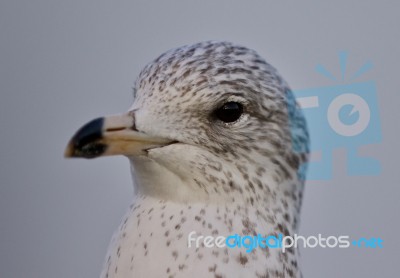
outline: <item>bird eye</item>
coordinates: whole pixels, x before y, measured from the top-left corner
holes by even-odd
[[[240,103],[234,102],[227,102],[221,107],[215,111],[215,116],[220,120],[226,123],[230,123],[235,121],[239,119],[243,112],[243,107]]]

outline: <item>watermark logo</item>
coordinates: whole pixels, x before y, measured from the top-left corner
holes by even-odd
[[[337,78],[321,65],[317,65],[316,71],[335,83],[331,86],[299,90],[293,92],[307,120],[310,134],[312,161],[308,164],[307,180],[327,180],[332,178],[333,161],[332,156],[334,149],[345,148],[347,152],[347,173],[351,176],[361,176],[378,175],[380,171],[380,162],[370,157],[361,157],[358,153],[360,146],[380,143],[382,139],[377,101],[376,84],[372,81],[357,83],[357,78],[372,68],[372,64],[368,62],[361,66],[359,70],[348,78],[346,72],[348,56],[347,52],[339,52],[339,58],[341,78]]]
[[[193,231],[188,234],[187,244],[188,242],[188,249],[193,247],[198,248],[202,247],[209,248],[217,247],[218,248],[244,248],[247,254],[258,248],[280,248],[283,254],[290,248],[297,248],[301,246],[304,248],[314,248],[318,247],[323,248],[348,248],[354,246],[360,248],[383,248],[383,240],[380,238],[360,238],[352,241],[348,235],[332,236],[325,237],[320,234],[316,236],[310,236],[306,237],[295,234],[292,236],[285,236],[282,234],[265,236],[258,234],[255,236],[234,234],[226,237],[224,236],[209,236],[197,235],[195,231]]]

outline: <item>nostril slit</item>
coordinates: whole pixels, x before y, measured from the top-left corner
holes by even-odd
[[[125,129],[125,127],[118,127],[114,128],[108,128],[105,130],[111,132],[116,131],[120,131]]]

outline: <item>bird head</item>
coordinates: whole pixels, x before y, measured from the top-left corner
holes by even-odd
[[[246,195],[246,187],[236,180],[241,180],[246,184],[265,183],[265,175],[269,175],[268,183],[280,183],[285,180],[297,179],[297,171],[305,161],[308,150],[308,135],[304,118],[288,86],[273,67],[252,50],[226,42],[204,42],[170,50],[160,56],[142,70],[134,85],[134,101],[128,112],[123,114],[95,119],[82,127],[70,140],[65,153],[66,157],[94,158],[109,155],[124,155],[130,158],[139,191],[155,195],[188,199],[196,192],[196,198],[220,194],[227,196],[227,191],[238,191],[248,201],[252,190]],[[158,182],[166,185],[157,187]]]

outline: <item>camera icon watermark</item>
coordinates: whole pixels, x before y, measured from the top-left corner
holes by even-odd
[[[294,94],[303,111],[308,123],[311,144],[310,149],[312,155],[318,153],[318,160],[313,159],[307,164],[308,169],[307,180],[327,180],[332,178],[333,160],[333,150],[341,148],[345,148],[347,152],[347,173],[351,176],[362,176],[377,175],[381,172],[379,160],[369,157],[361,157],[358,153],[359,148],[364,145],[381,143],[382,137],[379,115],[375,82],[352,82],[372,67],[372,63],[365,63],[350,79],[345,78],[347,61],[347,52],[340,52],[339,57],[342,79],[347,84],[337,84],[330,86],[299,90],[294,90]],[[317,72],[337,83],[339,82],[331,73],[319,64],[316,68]]]

